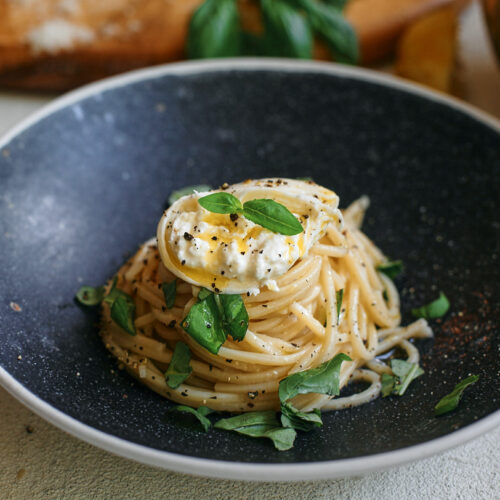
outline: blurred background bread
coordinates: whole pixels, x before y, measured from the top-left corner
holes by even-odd
[[[69,89],[87,82],[132,69],[185,58],[185,46],[191,14],[204,0],[0,0],[0,86],[18,88],[57,91]],[[447,75],[426,77],[429,82],[439,81],[437,87],[445,91],[452,70],[454,46],[456,14],[465,0],[349,0],[344,10],[345,16],[353,26],[359,38],[361,64],[373,64],[391,56],[399,45],[398,52],[403,59],[398,65],[400,74],[411,77],[428,70],[423,67],[414,72],[411,67],[434,51],[428,42],[427,48],[417,53],[409,48],[413,39],[437,36],[441,40],[437,54],[431,54],[429,67],[444,61],[448,66]],[[259,29],[259,6],[252,0],[239,0],[242,22]],[[438,13],[438,21],[428,21],[405,36],[405,31],[416,22],[444,8],[448,13],[446,19]],[[330,54],[319,46],[315,53],[317,58],[329,58]],[[445,29],[446,35],[440,33],[441,28]]]
[[[4,86],[52,90],[61,90],[77,86],[83,83],[128,70],[183,58],[189,17],[202,0],[0,0],[0,61],[0,84]]]

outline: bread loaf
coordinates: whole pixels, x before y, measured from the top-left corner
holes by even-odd
[[[183,59],[189,19],[202,0],[0,0],[0,85],[6,87],[60,91],[131,69]],[[372,63],[390,54],[404,28],[417,18],[439,7],[460,3],[464,0],[350,0],[345,10],[346,16],[358,33],[363,63]],[[255,0],[239,0],[244,24],[258,28],[259,14]],[[314,56],[321,59],[329,58],[329,52],[318,43]]]

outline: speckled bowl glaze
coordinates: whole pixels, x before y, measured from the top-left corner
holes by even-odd
[[[499,367],[500,277],[498,256],[500,237],[500,128],[498,122],[458,102],[371,72],[317,63],[238,60],[174,65],[136,72],[91,85],[59,99],[12,131],[0,144],[0,382],[36,412],[67,431],[107,450],[154,465],[195,474],[258,480],[295,480],[358,474],[427,456],[475,437],[499,423]],[[410,321],[409,310],[436,297],[443,289],[453,305],[448,316],[433,323],[436,339],[419,342],[425,375],[413,383],[404,397],[379,399],[364,406],[325,415],[323,429],[299,436],[292,451],[277,452],[269,442],[215,430],[206,434],[177,424],[165,417],[170,404],[119,370],[100,342],[96,326],[98,312],[77,306],[73,298],[81,283],[97,285],[105,282],[142,241],[151,238],[170,192],[185,185],[207,183],[212,185],[268,176],[308,176],[339,193],[343,207],[364,193],[373,201],[365,222],[365,230],[388,255],[404,260],[406,271],[396,282],[401,292],[404,323]],[[480,374],[480,381],[466,392],[458,410],[437,419],[433,415],[433,405],[459,381],[471,373]]]

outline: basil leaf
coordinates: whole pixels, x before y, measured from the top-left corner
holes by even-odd
[[[174,306],[176,295],[176,281],[175,278],[172,282],[168,283],[163,283],[162,286],[162,290],[163,292],[166,305],[167,308],[170,309]]]
[[[236,4],[236,0],[205,0],[192,16],[190,21],[187,42],[187,53],[189,58],[204,58],[227,57],[236,56],[240,54],[242,40],[238,9]]]
[[[199,293],[197,298],[201,301],[208,297],[209,296],[214,294],[206,288],[202,288]]]
[[[132,335],[136,335],[136,331],[134,322],[135,318],[135,310],[136,308],[135,303],[131,296],[116,287],[118,278],[115,276],[109,294],[103,298],[103,301],[110,305],[110,312],[111,318],[114,322],[128,333]]]
[[[401,260],[397,260],[395,261],[391,261],[378,265],[376,269],[380,272],[384,273],[388,277],[393,280],[402,272],[404,268],[403,264]]]
[[[111,318],[114,322],[128,333],[132,335],[136,335],[136,331],[134,322],[135,318],[135,312],[136,308],[135,303],[131,296],[116,287],[117,281],[117,277],[115,277],[108,295],[103,298],[103,302],[109,304]]]
[[[243,214],[246,218],[259,225],[276,233],[290,236],[304,232],[302,226],[295,216],[283,205],[270,199],[255,199],[247,202],[243,204]]]
[[[165,378],[168,386],[175,390],[178,387],[188,378],[192,371],[192,367],[190,366],[191,354],[189,347],[184,342],[177,342],[173,354],[171,361],[165,373]]]
[[[182,197],[188,195],[192,194],[195,192],[204,192],[208,191],[212,189],[209,185],[194,185],[192,186],[188,186],[178,190],[172,192],[168,198],[168,202],[169,206]]]
[[[221,294],[219,295],[215,295],[216,302],[219,302],[222,307],[222,313],[223,327],[227,334],[231,336],[234,340],[240,341],[243,340],[248,329],[249,317],[242,298],[240,295],[234,294]]]
[[[298,2],[306,12],[309,20],[314,30],[328,45],[336,61],[351,64],[355,64],[359,58],[359,48],[356,34],[353,28],[343,16],[341,12],[338,8],[319,2],[311,0],[297,0]]]
[[[443,397],[435,406],[434,411],[435,417],[449,412],[457,408],[457,407],[465,389],[470,385],[474,384],[478,381],[479,377],[478,375],[471,375],[456,385],[452,392]]]
[[[281,404],[281,422],[283,427],[290,428],[307,432],[322,426],[323,424],[320,410],[316,409],[310,412],[302,412],[289,403],[285,402]]]
[[[350,357],[343,353],[339,353],[332,359],[314,368],[305,371],[292,374],[280,381],[279,386],[279,397],[281,402],[285,402],[299,394],[314,393],[320,393],[334,396],[339,394],[340,372],[341,365],[343,361],[351,361]]]
[[[241,212],[242,208],[241,202],[232,194],[225,192],[218,192],[203,197],[198,200],[199,204],[208,211],[221,214],[229,214]]]
[[[396,381],[396,377],[392,376],[387,373],[383,373],[381,377],[382,389],[381,387],[382,397],[386,397],[392,394]]]
[[[438,297],[439,298],[430,303],[421,307],[412,309],[411,312],[414,317],[429,319],[433,319],[438,318],[444,316],[449,309],[450,304],[447,298],[442,291]]]
[[[408,362],[404,360],[397,359],[393,359],[392,361],[391,359],[391,368],[393,372],[397,377],[402,378],[406,376],[409,372],[414,364]]]
[[[308,59],[312,58],[313,40],[312,33],[307,20],[302,13],[281,0],[261,0],[261,10],[265,36],[264,40],[266,55],[270,56],[304,58]]]
[[[223,329],[221,316],[215,301],[214,294],[209,296],[193,305],[184,319],[181,324],[185,331],[197,342],[213,354],[217,354],[220,348],[225,341],[227,336]]]
[[[202,289],[198,296],[199,302],[192,306],[188,314],[181,324],[186,331],[201,345],[216,355],[229,334],[235,340],[241,341],[245,336],[248,326],[249,317],[243,301],[240,295],[214,294],[206,289]]]
[[[343,297],[344,293],[344,289],[343,289],[336,291],[336,295],[337,311],[337,321],[339,320],[342,306]]]
[[[279,425],[278,421],[276,417],[276,412],[272,410],[265,411],[260,411],[243,413],[232,417],[219,420],[213,427],[228,430],[233,430],[240,428],[251,426],[261,425],[273,427]]]
[[[82,304],[86,306],[94,306],[100,304],[104,297],[105,291],[105,287],[103,286],[96,287],[96,288],[88,286],[82,286],[76,294],[76,299]]]
[[[189,413],[198,419],[198,420],[206,433],[212,426],[212,422],[205,416],[215,411],[205,406],[201,406],[197,409],[188,406],[182,405],[178,405],[174,407],[169,411],[176,411],[185,413]]]
[[[272,440],[275,447],[281,451],[287,450],[291,448],[296,437],[296,433],[294,429],[280,427],[274,411],[264,411],[260,412],[250,412],[233,417],[219,420],[213,427],[226,430],[231,430],[247,436],[259,438],[264,437]]]
[[[127,299],[128,295],[122,292],[122,294],[118,294],[111,304],[110,314],[113,321],[124,330],[131,335],[136,335],[136,331],[134,322],[135,316],[135,311],[136,307],[134,302]]]
[[[253,437],[264,437],[272,440],[275,447],[278,451],[285,451],[292,448],[296,437],[296,430],[289,428],[276,427],[262,432],[256,428],[236,429],[236,432]]]
[[[395,359],[391,361],[391,367],[395,375],[398,377],[394,388],[392,392],[396,395],[402,396],[405,392],[411,382],[418,377],[424,374],[424,371],[415,363],[410,363],[403,360]]]

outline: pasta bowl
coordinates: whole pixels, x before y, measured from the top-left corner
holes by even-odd
[[[500,125],[493,118],[454,100],[370,71],[319,63],[272,60],[230,60],[170,65],[134,72],[84,87],[57,100],[16,127],[0,141],[0,299],[0,382],[18,399],[47,420],[79,438],[117,454],[159,467],[200,475],[247,480],[294,480],[338,477],[369,472],[429,456],[470,440],[500,423],[498,338],[500,315],[498,158],[500,151]],[[299,436],[293,449],[281,453],[265,441],[216,430],[206,433],[188,428],[166,417],[171,404],[118,369],[98,337],[98,311],[81,308],[73,298],[81,284],[102,285],[143,242],[153,236],[170,192],[189,184],[212,184],[266,177],[309,177],[336,192],[344,206],[365,193],[372,201],[363,228],[389,256],[404,260],[405,272],[396,282],[401,292],[403,323],[411,321],[410,310],[445,292],[452,306],[446,317],[431,322],[436,338],[418,341],[424,372],[402,397],[380,398],[362,406],[324,414],[322,429]],[[480,380],[466,392],[457,410],[436,419],[432,408],[456,383],[474,373]]]

